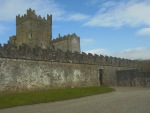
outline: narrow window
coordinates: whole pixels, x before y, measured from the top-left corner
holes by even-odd
[[[32,34],[28,34],[28,38],[31,39],[32,38]]]

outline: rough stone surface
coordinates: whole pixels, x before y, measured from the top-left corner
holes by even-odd
[[[80,53],[80,38],[74,33],[71,35],[64,36],[62,37],[60,36],[52,41],[52,15],[47,15],[47,19],[41,17],[36,15],[34,10],[29,9],[25,15],[21,16],[20,15],[16,16],[16,36],[12,36],[8,42],[8,44],[0,45],[0,93],[4,93],[8,92],[17,91],[32,90],[48,88],[69,87],[85,86],[100,85],[107,85],[111,86],[113,85],[117,85],[116,72],[118,70],[124,70],[135,69],[136,65],[136,61],[126,59],[99,55],[96,54],[94,55],[90,53],[89,54],[83,53],[85,52]],[[100,75],[100,70],[102,71]]]
[[[103,69],[102,78],[103,85],[107,85],[111,86],[113,85],[117,85],[116,76],[116,70],[120,69],[124,70],[128,68],[126,67],[122,67],[102,66],[98,65],[80,64],[68,63],[40,61],[29,60],[13,59],[0,58],[0,93],[14,92],[17,91],[33,90],[51,88],[69,87],[88,86],[96,86],[100,85],[99,74],[99,69]]]
[[[10,44],[5,44],[2,46],[0,46],[0,58],[1,58],[20,59],[45,61],[52,61],[68,63],[88,64],[95,64],[104,66],[121,67],[126,67],[131,68],[136,67],[136,62],[132,60],[124,59],[113,57],[104,56],[95,54],[95,55],[90,54],[83,53],[85,52],[80,53],[78,52],[74,52],[74,53],[69,51],[65,52],[61,50],[45,49],[43,49],[39,47],[32,48],[26,44],[24,44],[18,47],[16,45]]]
[[[16,37],[10,37],[10,38],[9,42],[12,43],[16,44],[18,46],[22,45],[23,43],[27,44],[32,47],[33,47],[37,46],[42,48],[46,48],[50,47],[50,41],[52,38],[52,15],[47,15],[47,21],[46,19],[36,15],[34,10],[29,9],[28,11],[27,9],[27,14],[26,14],[22,16],[18,15],[17,17],[16,15]]]
[[[123,70],[121,71],[126,70],[133,70],[136,68],[130,67],[123,67],[119,66],[121,67],[115,66],[100,65],[99,64],[98,69],[102,69],[103,71],[102,75],[103,77],[102,76],[103,81],[102,79],[103,85],[110,86],[117,86],[117,81],[118,83],[117,79],[117,75],[116,72],[119,70]]]
[[[137,70],[120,70],[122,71],[117,71],[117,85],[120,86],[132,86],[130,87],[138,86],[149,87],[150,85],[150,73],[148,72],[141,72]]]
[[[11,36],[8,42],[15,45],[20,46],[23,44],[27,44],[29,46],[33,48],[36,47],[40,47],[44,49],[50,48],[54,47],[53,48],[62,50],[66,52],[67,51],[76,52],[74,51],[80,52],[80,37],[77,37],[75,33],[74,32],[71,36],[70,34],[66,36],[60,37],[59,37],[56,39],[52,40],[52,15],[47,15],[47,19],[43,18],[39,15],[40,16],[36,15],[35,11],[31,9],[27,10],[27,12],[28,13],[21,16],[20,15],[16,16],[16,36]]]
[[[0,59],[0,92],[2,93],[16,91],[32,90],[49,88],[68,87],[87,86],[99,85],[98,77],[98,73],[97,66],[93,65],[76,64],[64,63],[51,62],[39,61],[16,60],[14,60],[16,59]]]
[[[54,45],[55,49],[59,49],[64,51],[65,52],[69,51],[72,52],[80,52],[80,37],[77,37],[75,33],[74,34],[61,37],[58,38],[53,40],[52,43]]]

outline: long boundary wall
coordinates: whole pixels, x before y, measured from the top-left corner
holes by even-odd
[[[132,68],[121,67],[103,66],[99,65],[81,64],[67,63],[42,61],[26,60],[20,59],[16,59],[0,58],[0,93],[14,92],[23,91],[54,88],[69,87],[76,87],[81,86],[79,87],[92,86],[98,86],[100,85],[99,74],[99,69],[103,69],[103,75],[102,79],[103,85],[107,85],[112,86],[117,84],[116,77],[116,70],[123,70],[130,69]]]
[[[40,61],[26,60],[12,59],[0,58],[0,92],[2,93],[18,91],[31,90],[43,89],[50,88],[69,87],[86,86],[88,86],[99,85],[98,80],[98,72],[97,67],[99,66],[94,65],[65,63],[53,62]]]
[[[120,86],[135,87],[135,86],[142,87],[140,86],[145,87],[150,87],[150,73],[148,72],[141,72],[138,70],[119,70],[121,71],[117,71],[117,85]]]
[[[135,69],[136,64],[135,63],[135,62],[131,60],[118,58],[99,55],[95,55],[75,52],[76,53],[68,52],[70,51],[65,52],[58,50],[58,51],[51,49],[42,49],[38,47],[34,48],[30,48],[29,46],[25,44],[21,46],[17,47],[14,45],[8,44],[3,45],[5,46],[0,46],[0,91],[1,93],[6,92],[32,90],[51,88],[68,87],[86,86],[99,85],[103,85],[116,86],[117,84],[116,70],[126,70]],[[102,76],[100,80],[100,74],[99,70],[101,69],[102,71]]]

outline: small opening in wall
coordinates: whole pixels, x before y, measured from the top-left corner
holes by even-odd
[[[28,34],[28,38],[31,39],[32,38],[32,34]]]
[[[99,69],[99,78],[100,86],[104,85],[103,84],[103,69]]]

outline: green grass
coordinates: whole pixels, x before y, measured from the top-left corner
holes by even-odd
[[[38,91],[26,92],[18,93],[6,94],[0,95],[0,109],[12,107],[26,105],[41,103],[52,102],[56,101],[69,99],[82,97],[92,95],[104,93],[111,92],[115,90],[113,88],[105,87],[81,87],[79,88],[72,88],[56,89],[44,90]]]

